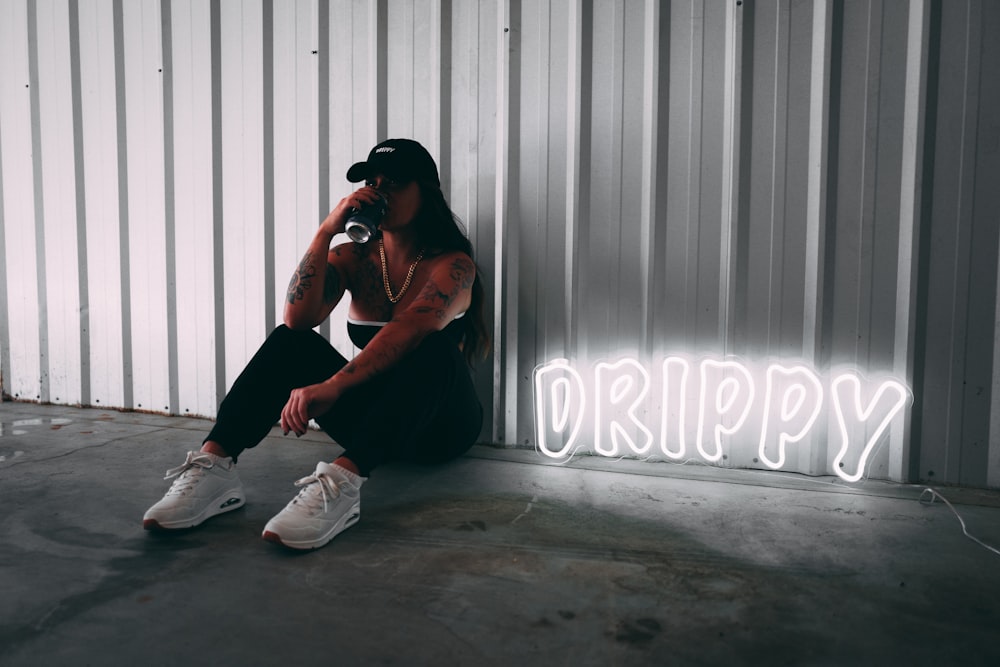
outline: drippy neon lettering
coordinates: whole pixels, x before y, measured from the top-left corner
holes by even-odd
[[[643,407],[655,407],[659,414],[659,451],[669,459],[680,460],[696,454],[706,462],[717,463],[726,457],[726,447],[734,448],[745,442],[755,447],[755,460],[772,470],[786,467],[789,446],[807,439],[826,407],[832,414],[839,440],[829,446],[837,451],[831,468],[846,481],[861,480],[874,448],[911,396],[906,385],[893,378],[867,384],[855,370],[839,371],[830,377],[828,394],[818,373],[804,365],[771,364],[758,370],[734,360],[703,359],[696,363],[678,355],[663,359],[659,383],[655,383],[644,366],[632,358],[594,363],[591,383],[564,358],[537,366],[533,376],[536,447],[546,456],[562,460],[581,449],[584,429],[592,426],[593,452],[608,457],[653,455],[657,438],[643,417]],[[756,378],[763,380],[763,396],[758,396]],[[650,397],[652,387],[659,389],[659,396]]]

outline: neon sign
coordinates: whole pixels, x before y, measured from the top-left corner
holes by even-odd
[[[738,361],[706,358],[696,363],[685,357],[669,356],[657,368],[657,379],[634,357],[593,364],[589,385],[583,374],[566,359],[557,359],[536,367],[533,378],[536,448],[547,457],[563,460],[582,450],[585,428],[592,426],[593,452],[606,457],[665,455],[671,461],[695,457],[719,465],[737,447],[753,447],[753,462],[775,470],[787,467],[789,450],[812,435],[825,407],[836,426],[836,436],[830,439],[830,451],[836,451],[831,466],[838,476],[852,482],[862,478],[874,449],[896,415],[903,410],[911,395],[906,385],[890,377],[876,383],[865,380],[855,369],[831,373],[827,390],[816,371],[800,363],[788,365],[774,363],[755,369]]]

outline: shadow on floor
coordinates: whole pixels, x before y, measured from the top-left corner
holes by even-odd
[[[1000,664],[1000,558],[963,536],[956,517],[945,506],[919,503],[920,487],[878,483],[849,487],[820,480],[641,464],[601,471],[585,461],[569,466],[542,465],[533,452],[477,448],[460,460],[438,467],[388,466],[377,471],[362,489],[362,521],[320,551],[296,553],[260,540],[261,527],[296,493],[292,483],[338,451],[321,433],[295,441],[276,434],[241,458],[240,469],[249,500],[245,507],[178,534],[147,533],[141,529],[141,514],[168,486],[161,476],[204,436],[204,420],[4,402],[0,407],[0,592],[0,665],[342,664],[459,665]],[[977,538],[1000,545],[1000,499],[996,493],[955,489],[956,508]]]

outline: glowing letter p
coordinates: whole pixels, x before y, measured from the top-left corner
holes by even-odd
[[[566,359],[558,359],[535,368],[534,372],[536,444],[542,453],[553,458],[561,458],[571,453],[576,442],[583,419],[585,406],[585,393],[582,379],[575,369],[571,368]],[[565,438],[564,443],[560,450],[554,451],[549,446]]]
[[[773,364],[767,371],[763,421],[758,452],[760,460],[773,470],[784,466],[786,451],[786,443],[800,441],[812,427],[820,412],[823,399],[823,388],[815,374],[803,366],[789,368]],[[777,458],[773,459],[768,455],[775,447],[776,440]]]
[[[717,361],[706,359],[701,362],[701,387],[699,395],[699,407],[696,445],[699,452],[707,461],[715,462],[721,459],[723,455],[722,435],[734,433],[740,429],[750,412],[754,395],[754,384],[749,371],[743,366],[733,361]],[[711,439],[706,432],[706,427],[714,423]],[[707,447],[710,440],[713,446],[711,451]]]

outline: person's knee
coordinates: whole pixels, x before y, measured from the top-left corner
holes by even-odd
[[[311,329],[303,330],[299,330],[293,329],[284,324],[280,324],[272,330],[271,334],[267,337],[268,342],[280,344],[290,344],[299,345],[309,343],[324,343],[328,344],[318,333]]]
[[[426,373],[449,373],[455,368],[455,359],[461,359],[454,341],[442,332],[435,332],[426,336],[414,351],[406,357],[401,365],[411,372]]]
[[[271,343],[281,341],[288,339],[293,332],[290,328],[283,324],[276,327],[270,332],[265,341]]]

